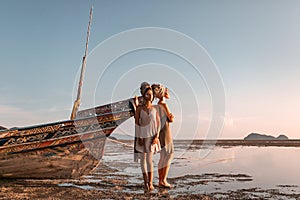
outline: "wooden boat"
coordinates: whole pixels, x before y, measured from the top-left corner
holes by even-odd
[[[92,7],[90,13],[90,18],[86,43],[86,49],[83,58],[77,98],[74,104],[71,116],[69,120],[21,128],[5,129],[1,126],[0,135],[0,178],[75,178],[90,173],[98,164],[103,154],[106,137],[110,135],[116,127],[129,118],[134,115],[135,108],[133,99],[129,99],[77,112],[80,102],[81,90],[85,68],[90,26],[92,15]]]
[[[34,126],[2,131],[0,133],[0,177],[9,178],[75,178],[90,173],[98,164],[103,154],[106,137],[110,135],[116,127],[129,118],[134,115],[135,108],[133,103],[133,99],[126,100],[90,109],[79,111],[75,120],[69,120]]]

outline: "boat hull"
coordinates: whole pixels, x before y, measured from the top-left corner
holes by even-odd
[[[104,153],[104,148],[106,139],[120,124],[134,115],[135,108],[132,103],[132,99],[126,100],[90,109],[80,111],[77,120],[69,120],[53,123],[4,131],[0,135],[0,177],[5,178],[76,178],[88,174],[97,167]],[[94,113],[91,115],[91,110]]]
[[[96,156],[90,153],[89,149],[85,148],[84,144],[81,142],[60,146],[38,150],[37,150],[10,155],[3,157],[0,161],[0,173],[2,178],[76,178],[89,173],[98,165],[100,159],[101,159],[105,143],[105,138],[93,140],[95,147],[99,153],[98,159]]]

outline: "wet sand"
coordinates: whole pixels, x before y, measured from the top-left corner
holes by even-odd
[[[128,177],[124,175],[120,175],[112,176],[117,171],[104,165],[101,165],[95,173],[100,177],[93,176],[93,180],[88,177],[75,180],[61,179],[49,180],[27,179],[2,179],[0,182],[0,199],[45,199],[49,200],[62,199],[68,200],[81,199],[144,199],[185,199],[188,197],[194,199],[216,199],[211,196],[200,194],[196,194],[190,195],[182,193],[178,193],[178,195],[171,197],[167,189],[156,187],[154,191],[148,192],[144,192],[142,184],[135,184],[129,183],[127,179]],[[92,181],[95,180],[100,180],[101,177],[101,181]],[[175,181],[177,180],[171,180],[171,183]]]
[[[300,199],[300,194],[294,194],[290,192],[284,192],[278,189],[247,188],[234,191],[221,191],[216,186],[215,192],[206,194],[205,191],[201,191],[201,187],[208,184],[215,183],[219,184],[231,182],[243,182],[252,181],[251,176],[243,174],[213,174],[187,175],[169,179],[169,182],[173,185],[173,189],[166,189],[156,186],[154,191],[150,192],[144,192],[141,178],[139,183],[134,183],[130,182],[130,175],[119,175],[117,170],[102,164],[98,169],[91,177],[87,177],[75,180],[62,179],[50,180],[22,179],[8,180],[0,180],[0,199],[45,199],[49,200],[60,199],[72,200],[77,199],[160,199],[246,199]],[[278,186],[287,189],[291,191],[299,186],[293,185],[282,185]],[[188,193],[193,186],[199,188],[199,193]]]
[[[86,176],[79,179],[56,179],[52,180],[26,179],[13,179],[15,180],[0,179],[0,199],[61,199],[71,200],[78,199],[85,199],[89,200],[100,199],[193,199],[293,199],[300,199],[300,186],[291,184],[277,185],[273,188],[265,188],[255,184],[254,178],[251,174],[231,171],[227,173],[209,173],[201,172],[196,174],[188,173],[180,174],[176,172],[176,176],[172,176],[167,180],[173,185],[172,189],[161,188],[157,186],[157,170],[155,174],[154,182],[155,190],[151,192],[145,192],[143,188],[143,180],[140,171],[139,164],[132,162],[132,148],[129,143],[126,145],[118,145],[108,141],[106,145],[106,150],[104,158],[96,170],[90,176]],[[179,169],[183,163],[190,166],[192,161],[187,160],[184,158],[177,158],[173,163],[173,169]],[[181,149],[186,148],[186,145],[177,144],[177,149]],[[186,150],[192,152],[193,150]],[[234,186],[241,186],[237,188]]]

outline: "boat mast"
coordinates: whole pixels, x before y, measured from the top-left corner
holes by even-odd
[[[88,26],[86,42],[85,51],[82,61],[82,64],[80,78],[78,86],[77,97],[74,103],[72,111],[70,118],[72,120],[74,120],[76,118],[77,112],[79,108],[80,104],[80,100],[82,91],[82,87],[83,83],[85,70],[86,66],[86,58],[88,51],[88,46],[90,30],[90,27],[92,19],[92,13],[93,7],[91,7],[90,10],[90,16]]]

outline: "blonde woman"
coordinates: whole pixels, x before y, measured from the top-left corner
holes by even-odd
[[[169,108],[165,100],[170,98],[170,94],[169,93],[168,88],[167,88],[160,84],[153,84],[152,89],[154,93],[154,97],[158,98],[159,100],[157,104],[158,109],[161,123],[161,129],[159,135],[159,139],[161,147],[160,155],[160,159],[158,165],[159,182],[159,186],[167,188],[171,188],[171,185],[167,182],[167,178],[171,163],[174,153],[174,148],[172,136],[170,128],[169,123],[174,121],[174,115],[171,113]]]

